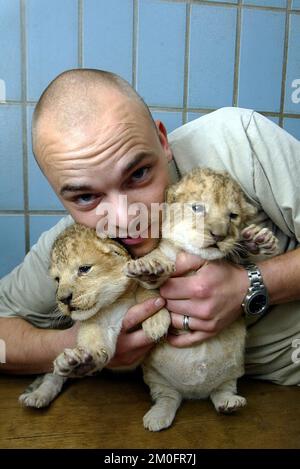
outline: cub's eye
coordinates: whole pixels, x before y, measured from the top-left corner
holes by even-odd
[[[89,272],[92,266],[90,265],[82,265],[84,266],[80,266],[78,269],[78,275],[80,275],[85,274]]]
[[[202,204],[201,204],[196,203],[192,204],[192,209],[195,213],[200,214],[205,214],[205,206]]]
[[[230,213],[229,218],[230,216],[230,219],[234,220],[232,219],[236,219],[240,216],[238,214],[234,213]]]
[[[55,277],[54,279],[58,284],[59,282],[59,277]]]

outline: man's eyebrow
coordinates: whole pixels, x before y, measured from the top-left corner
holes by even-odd
[[[80,185],[66,184],[61,188],[60,193],[61,197],[62,196],[66,194],[68,192],[92,192],[94,189],[89,185]],[[122,171],[123,173],[127,173],[152,154],[148,152],[141,152],[133,157],[133,159],[126,164]]]
[[[70,192],[90,192],[94,189],[89,185],[78,185],[66,184],[61,188],[60,193],[60,194],[62,197],[65,193]]]
[[[129,172],[131,170],[145,159],[150,156],[151,156],[151,153],[146,152],[142,152],[138,154],[129,162],[127,164],[123,169],[122,171],[125,173]]]

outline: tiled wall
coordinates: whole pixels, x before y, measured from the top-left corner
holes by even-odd
[[[186,122],[217,108],[230,105],[254,108],[266,115],[300,139],[300,0],[226,0],[222,1],[162,0],[0,0],[0,245],[0,276],[6,273],[20,261],[42,231],[53,225],[63,214],[63,208],[39,171],[31,153],[30,122],[34,105],[45,86],[59,73],[67,68],[86,67],[108,69],[120,74],[134,85],[150,106],[154,116],[163,120],[169,131]]]

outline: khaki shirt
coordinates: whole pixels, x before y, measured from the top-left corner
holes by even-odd
[[[183,174],[194,167],[207,166],[214,169],[227,170],[238,182],[249,198],[258,207],[260,224],[270,227],[279,239],[281,252],[297,248],[300,237],[300,192],[298,188],[300,179],[300,142],[268,119],[251,110],[236,108],[222,108],[178,128],[168,136],[179,172]],[[17,267],[9,274],[0,280],[0,317],[21,317],[42,328],[61,327],[67,323],[56,321],[57,315],[55,301],[55,284],[48,274],[50,251],[55,238],[69,225],[74,222],[71,216],[66,216],[50,230],[42,234],[25,258],[23,263]],[[248,329],[246,364],[250,373],[285,384],[300,384],[300,364],[296,368],[291,360],[293,338],[300,337],[300,301],[272,307],[267,315]],[[279,370],[289,370],[288,375]]]

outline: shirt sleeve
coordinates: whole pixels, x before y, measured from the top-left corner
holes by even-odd
[[[57,236],[68,226],[74,222],[71,215],[63,218],[52,228],[41,235],[38,241],[31,249],[24,259],[23,263],[18,266],[10,273],[0,280],[0,317],[22,317],[37,327],[46,328],[56,327],[56,321],[57,317],[55,296],[56,288],[55,283],[49,275],[48,271],[50,263],[50,254],[53,243]],[[63,323],[59,324],[65,328],[67,324]]]
[[[254,193],[251,195],[258,200],[262,209],[268,216],[288,237],[295,238],[299,243],[300,239],[300,193],[299,189],[300,173],[300,142],[287,132],[265,117],[254,111],[247,129],[247,134],[252,151],[253,161],[253,183]]]

